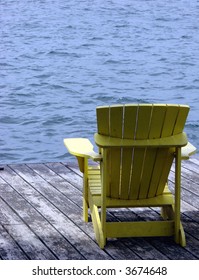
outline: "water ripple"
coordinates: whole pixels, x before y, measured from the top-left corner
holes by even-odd
[[[95,106],[116,103],[178,103],[189,104],[191,108],[186,128],[190,138],[194,145],[199,146],[198,136],[199,132],[198,95],[199,86],[198,69],[199,46],[198,7],[196,1],[181,0],[169,1],[166,6],[162,0],[150,1],[128,0],[124,1],[55,0],[43,1],[9,1],[1,0],[0,22],[2,27],[0,45],[0,128],[1,132],[0,141],[0,154],[1,162],[57,161],[65,159],[66,151],[62,143],[63,137],[87,137],[92,141],[96,126]]]

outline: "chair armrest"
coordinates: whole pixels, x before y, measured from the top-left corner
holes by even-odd
[[[94,134],[95,142],[99,147],[107,148],[112,147],[112,148],[121,147],[137,147],[142,148],[146,147],[151,148],[159,147],[161,148],[166,147],[164,148],[175,147],[182,147],[187,145],[187,138],[186,133],[182,133],[175,135],[167,137],[155,139],[146,139],[140,140],[128,139],[114,138],[116,137],[105,136],[97,133]]]
[[[93,146],[91,142],[88,139],[84,138],[68,138],[64,139],[64,144],[68,150],[70,154],[71,154],[77,157],[88,158],[89,158],[95,161],[100,161],[102,157],[101,156],[101,155],[97,153],[93,150]]]
[[[190,156],[196,153],[197,150],[196,147],[194,147],[189,141],[186,146],[182,147],[181,154],[181,158],[184,160],[189,159]]]

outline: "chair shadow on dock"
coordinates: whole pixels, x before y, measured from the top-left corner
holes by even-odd
[[[54,259],[90,259],[118,259],[142,259],[146,260],[153,259],[184,259],[188,260],[199,259],[199,176],[198,172],[199,160],[195,159],[183,162],[182,171],[182,191],[181,210],[182,222],[185,230],[187,242],[185,249],[174,242],[172,237],[134,238],[109,239],[103,251],[96,244],[91,222],[85,223],[82,218],[82,176],[74,164],[58,163],[28,164],[4,165],[4,170],[0,170],[0,259],[22,259],[20,260],[33,259],[47,260]],[[116,209],[110,209],[108,215],[108,219],[112,220],[129,219],[129,218],[140,219],[152,219],[158,215],[157,209],[150,209],[145,212],[138,209],[124,209],[122,217]],[[174,175],[172,171],[169,178],[169,185],[172,190],[173,185]]]

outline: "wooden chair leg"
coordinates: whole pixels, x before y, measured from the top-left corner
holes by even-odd
[[[98,244],[101,249],[103,249],[106,243],[106,240],[104,232],[102,228],[102,224],[99,213],[98,208],[94,203],[93,205],[92,197],[90,197],[89,202],[91,212],[91,216],[94,230],[96,239]]]
[[[84,222],[88,222],[88,204],[86,200],[85,199],[84,197],[83,199],[83,218]]]
[[[175,229],[175,242],[179,244],[180,244],[181,240],[182,238],[183,240],[183,235],[182,228],[180,220],[180,212],[181,186],[181,148],[176,148],[175,168],[175,209],[174,213]]]
[[[83,185],[83,220],[86,222],[88,222],[88,207],[89,209],[88,202],[88,160],[86,159],[84,159],[84,168]]]

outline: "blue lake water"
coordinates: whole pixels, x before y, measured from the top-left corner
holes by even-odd
[[[199,148],[199,116],[198,112],[199,104],[199,1],[193,0],[172,0],[168,1],[156,0],[49,0],[0,0],[0,163],[42,162],[71,160],[63,144],[63,137],[88,137],[93,143],[93,134],[96,130],[95,107],[101,105],[120,103],[178,103],[190,105],[191,109],[185,129],[189,136],[189,140]]]

